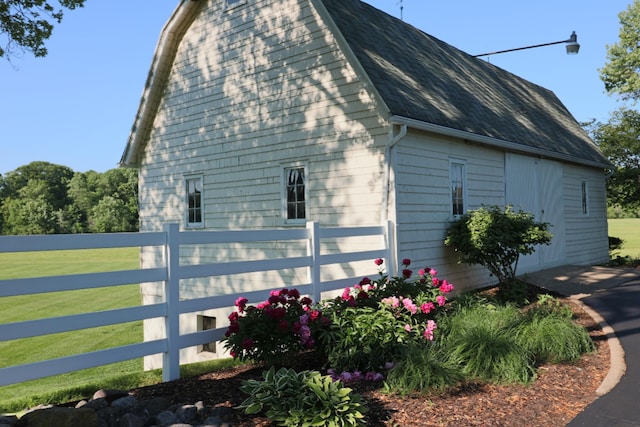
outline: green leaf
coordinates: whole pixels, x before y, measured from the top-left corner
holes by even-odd
[[[263,405],[262,404],[258,402],[254,402],[245,409],[245,413],[248,414],[255,414],[261,411],[263,407]]]

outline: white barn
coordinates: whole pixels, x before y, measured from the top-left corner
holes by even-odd
[[[605,171],[611,166],[557,97],[550,91],[459,50],[359,0],[182,0],[162,31],[133,128],[120,164],[139,169],[141,231],[159,230],[164,223],[177,222],[185,229],[205,230],[304,227],[306,221],[318,221],[324,226],[377,225],[388,219],[395,223],[397,259],[412,258],[414,266],[432,266],[459,288],[489,285],[492,279],[484,270],[457,264],[454,254],[442,244],[447,226],[456,215],[481,206],[512,204],[553,225],[554,241],[520,262],[519,274],[567,264],[594,264],[608,260]],[[203,258],[281,255],[292,248],[268,246],[192,253],[192,258]],[[186,293],[213,294],[220,289],[251,290],[257,281],[246,279],[239,283],[188,282],[183,285]],[[145,301],[154,302],[160,297],[157,284],[142,284]],[[142,254],[142,264],[153,266],[160,254],[150,251]],[[268,279],[288,286],[297,273]],[[144,332],[150,338],[160,331],[149,321]],[[198,360],[195,353],[184,352],[185,360]],[[203,327],[194,320],[184,322],[193,329]]]

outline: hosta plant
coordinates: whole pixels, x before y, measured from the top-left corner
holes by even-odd
[[[367,409],[361,403],[361,396],[352,393],[350,388],[343,387],[340,381],[335,381],[329,376],[325,376],[316,371],[305,371],[297,372],[293,369],[281,368],[277,370],[273,367],[263,373],[263,381],[255,380],[245,380],[239,389],[250,395],[239,407],[249,414],[254,414],[262,412],[270,419],[282,426],[295,427],[312,426],[343,427],[364,425],[363,414]]]

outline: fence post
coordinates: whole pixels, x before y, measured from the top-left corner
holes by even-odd
[[[385,225],[386,225],[384,238],[387,255],[387,273],[389,277],[391,277],[397,274],[396,269],[396,259],[395,236],[395,231],[394,222],[391,220],[387,220]]]
[[[307,255],[310,255],[312,259],[312,263],[308,270],[308,279],[312,286],[312,298],[313,302],[319,302],[321,297],[320,267],[320,224],[317,222],[308,222],[306,224],[309,234],[307,241]]]
[[[167,279],[164,285],[165,302],[167,309],[167,313],[164,318],[165,326],[167,349],[163,354],[162,371],[162,378],[165,382],[180,378],[179,318],[179,247],[179,224],[166,224],[163,229],[167,234],[167,242],[165,248],[165,259],[167,271]]]

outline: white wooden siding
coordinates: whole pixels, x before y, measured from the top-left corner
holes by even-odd
[[[467,191],[465,210],[475,209],[483,205],[504,204],[504,156],[501,152],[466,143],[455,139],[417,131],[409,131],[408,135],[397,144],[395,185],[397,217],[396,218],[399,259],[410,258],[414,267],[419,268],[426,266],[437,269],[441,278],[446,278],[460,289],[482,286],[493,283],[486,270],[479,267],[471,267],[457,264],[457,259],[453,251],[445,247],[443,243],[448,225],[451,220],[451,198],[449,176],[449,163],[451,159],[465,160]]]
[[[566,164],[564,170],[565,217],[566,221],[566,254],[569,263],[584,265],[592,265],[608,261],[608,232],[606,216],[606,190],[603,170]],[[588,215],[583,215],[581,201],[581,184],[583,180],[587,180],[589,193],[588,198],[589,206]]]
[[[201,173],[204,181],[203,214],[205,230],[285,227],[281,206],[283,168],[301,162],[307,165],[307,219],[319,221],[324,226],[372,225],[380,223],[384,184],[383,153],[389,138],[387,124],[381,119],[375,103],[315,11],[304,0],[251,0],[245,5],[226,12],[221,1],[208,1],[185,35],[180,45],[142,158],[140,174],[141,230],[159,230],[165,222],[184,222],[184,175]],[[290,270],[276,274],[242,275],[225,279],[183,281],[181,291],[184,295],[201,296],[225,290],[241,291],[266,287],[293,286],[306,280],[305,272]],[[297,249],[296,245],[255,244],[200,248],[188,253],[182,262],[197,262],[201,259],[266,259],[284,256]],[[375,264],[365,262],[340,265],[323,275],[323,279],[376,274]],[[332,251],[350,250],[374,243],[353,239],[325,244],[325,249]],[[142,284],[145,299],[150,302],[159,299],[157,284]],[[163,254],[149,250],[142,253],[143,265],[158,264]],[[149,320],[144,332],[151,337],[162,332]],[[196,327],[195,321],[184,323]]]

